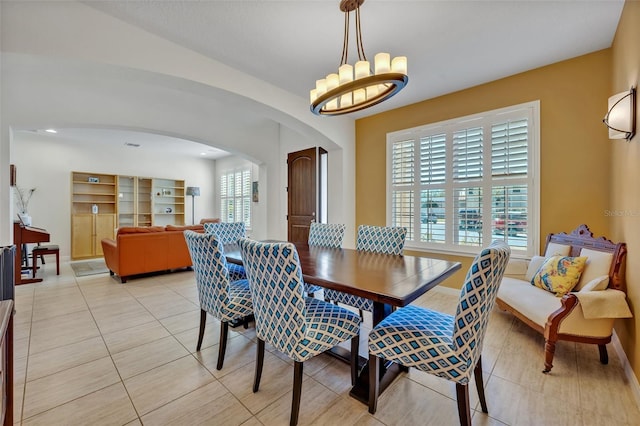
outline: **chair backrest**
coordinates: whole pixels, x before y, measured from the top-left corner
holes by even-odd
[[[346,226],[343,224],[333,224],[312,222],[310,228],[308,240],[308,246],[314,246],[330,248],[341,248],[345,233]]]
[[[205,223],[204,226],[205,233],[212,234],[216,234],[223,245],[234,243],[236,243],[239,238],[244,238],[246,234],[245,222],[220,222],[218,223]]]
[[[365,225],[359,225],[356,244],[356,249],[363,251],[389,254],[398,255],[402,255],[406,234],[406,228],[402,227],[384,227]]]
[[[304,291],[304,282],[297,252],[294,245],[290,243],[263,243],[243,238],[238,241],[252,296],[254,314],[256,321],[256,333],[257,337],[269,343],[282,352],[290,356],[295,354],[295,349],[304,338],[306,332]]]
[[[455,317],[453,337],[453,343],[459,353],[469,365],[474,365],[482,351],[482,345],[490,314],[494,306],[499,287],[510,256],[510,248],[504,241],[495,241],[490,245],[483,249],[475,258],[466,276],[464,285],[462,287]]]
[[[229,302],[229,273],[222,243],[215,234],[201,234],[187,229],[184,234],[187,245],[192,261],[195,274],[201,307],[219,319],[223,317],[224,312]]]

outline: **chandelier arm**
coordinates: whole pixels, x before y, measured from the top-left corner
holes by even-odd
[[[359,5],[356,9],[356,35],[357,39],[356,41],[359,61],[367,61],[363,46],[361,30],[360,8]]]
[[[347,11],[344,13],[345,15],[344,33],[343,40],[343,47],[341,60],[340,65],[341,66],[347,63],[348,59],[348,55],[349,33],[349,12]]]

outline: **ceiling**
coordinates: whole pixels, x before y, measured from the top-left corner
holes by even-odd
[[[610,47],[625,0],[507,0],[439,1],[367,0],[361,7],[363,45],[369,60],[379,51],[408,57],[409,82],[406,88],[390,100],[352,116],[357,118],[442,95],[570,58]],[[339,0],[253,1],[236,0],[232,1],[88,1],[87,4],[117,18],[266,81],[306,99],[316,80],[338,70],[343,41],[344,14],[339,10]],[[352,34],[349,61],[352,65],[357,57]]]
[[[408,56],[408,86],[389,101],[351,115],[359,118],[460,90],[542,66],[610,47],[625,0],[508,0],[437,1],[367,0],[361,7],[363,45],[369,61],[377,52],[385,51],[394,56]],[[316,80],[337,71],[343,42],[344,15],[339,10],[339,0],[253,1],[238,0],[172,1],[94,1],[84,3],[116,18],[261,79],[306,99]],[[348,63],[357,61],[352,35]],[[136,135],[114,133],[113,137],[118,141],[132,138]],[[194,155],[199,157],[201,149],[194,147]],[[108,138],[108,132],[99,137]]]
[[[228,152],[204,144],[163,135],[116,129],[74,128],[65,128],[63,129],[47,129],[56,131],[56,133],[50,133],[45,129],[32,130],[24,132],[34,132],[65,144],[94,149],[108,148],[113,149],[119,147],[124,150],[131,150],[140,156],[147,152],[161,152],[173,156],[183,156],[213,160],[230,155]]]

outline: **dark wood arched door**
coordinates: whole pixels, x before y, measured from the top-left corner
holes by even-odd
[[[326,153],[325,149],[317,147],[304,150],[291,153],[287,157],[288,173],[288,240],[292,242],[306,242],[308,238],[310,222],[318,220],[319,205],[318,185],[322,180],[320,173],[319,156]]]

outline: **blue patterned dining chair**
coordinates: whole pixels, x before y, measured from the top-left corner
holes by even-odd
[[[333,224],[312,222],[310,227],[308,239],[308,245],[311,247],[338,248],[342,248],[346,225],[342,224]],[[311,297],[320,290],[323,290],[323,287],[316,285],[305,283],[305,292]]]
[[[215,234],[204,234],[186,230],[184,234],[193,264],[201,309],[199,334],[197,346],[197,352],[201,347],[205,329],[207,313],[211,314],[221,322],[219,349],[217,365],[218,370],[222,369],[226,348],[229,322],[247,317],[253,313],[253,306],[248,282],[246,279],[234,280],[230,278],[229,271],[222,244]]]
[[[356,249],[360,251],[398,255],[402,255],[406,234],[406,228],[402,227],[384,227],[365,225],[359,225],[356,244]],[[367,311],[371,312],[373,309],[373,302],[369,299],[330,289],[325,289],[325,300],[332,301],[336,303],[342,303],[359,309],[362,318],[362,311]]]
[[[206,234],[216,234],[223,246],[237,243],[238,239],[246,237],[246,228],[244,222],[215,222],[213,223],[204,223],[203,225]],[[231,280],[247,279],[244,267],[240,265],[229,263],[228,267]]]
[[[239,244],[247,273],[253,301],[256,326],[256,335],[258,340],[256,365],[253,392],[258,392],[262,372],[266,342],[294,361],[294,381],[290,425],[297,425],[300,403],[303,374],[303,362],[347,340],[351,340],[351,368],[352,384],[357,377],[360,318],[351,311],[315,298],[305,298],[303,292],[304,282],[297,252],[293,243],[263,243],[246,239],[240,239]]]
[[[461,425],[471,425],[471,416],[468,386],[473,371],[482,411],[488,413],[486,402],[482,375],[481,354],[484,337],[490,315],[494,306],[499,286],[510,255],[510,247],[503,242],[495,241],[488,247],[483,249],[475,258],[467,274],[461,290],[455,316],[412,305],[396,310],[373,328],[369,335],[369,382],[376,385],[370,386],[369,401],[369,412],[374,414],[377,408],[379,363],[381,358],[408,367],[413,367],[456,383],[456,394],[459,416]]]

